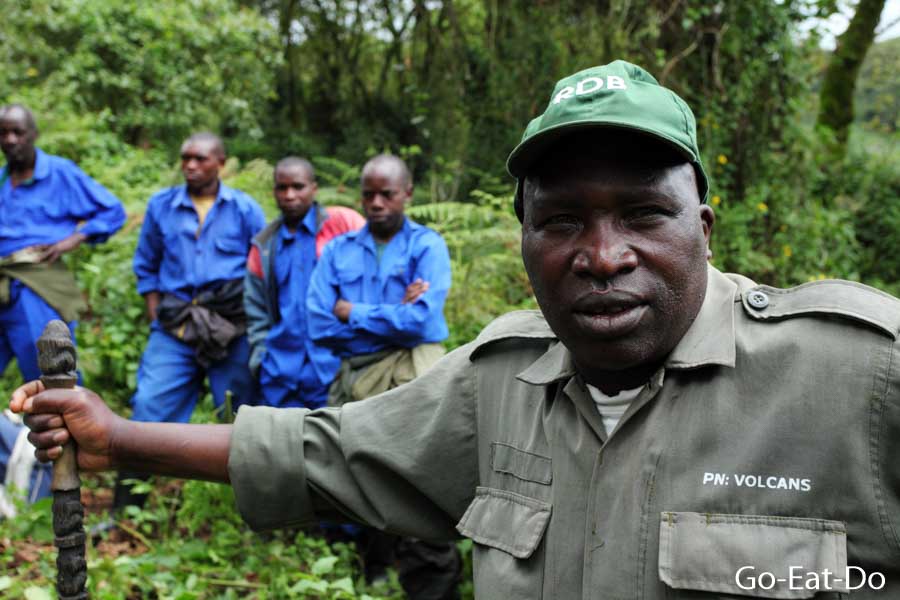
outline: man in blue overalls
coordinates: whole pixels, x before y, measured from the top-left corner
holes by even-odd
[[[265,226],[264,213],[253,198],[220,182],[219,175],[226,158],[224,145],[218,136],[206,132],[191,135],[181,147],[181,168],[186,183],[163,190],[150,197],[133,262],[138,291],[144,296],[151,325],[151,333],[138,371],[136,391],[132,399],[133,420],[157,422],[188,422],[196,404],[204,377],[208,378],[215,406],[221,408],[229,391],[235,405],[254,402],[255,390],[248,366],[249,352],[243,303],[243,284],[246,260],[252,238]],[[118,492],[115,504],[131,503],[128,497]]]
[[[362,206],[368,223],[361,229],[335,239],[326,248],[311,278],[307,302],[309,329],[312,339],[335,350],[342,359],[340,371],[329,391],[329,405],[338,405],[366,398],[409,381],[426,370],[444,352],[440,342],[447,338],[449,331],[442,311],[451,283],[451,267],[447,245],[438,233],[406,218],[404,211],[413,194],[412,176],[406,164],[396,156],[380,155],[367,162],[362,171]],[[457,589],[461,562],[454,544],[396,537],[371,529],[364,529],[358,542],[362,549],[367,581],[382,578],[385,567],[394,563],[398,570],[401,584],[410,600],[453,600],[459,597]]]
[[[315,344],[309,337],[306,319],[306,297],[312,271],[327,242],[335,237],[363,226],[366,222],[355,210],[338,206],[324,207],[315,201],[317,185],[313,167],[306,159],[287,157],[278,162],[274,170],[274,195],[281,215],[255,237],[248,259],[244,295],[248,334],[251,347],[250,366],[260,381],[261,403],[269,406],[319,408],[326,403],[329,386],[337,372],[340,360],[331,349]]]
[[[84,307],[80,292],[73,277],[58,258],[85,242],[94,243],[103,242],[123,225],[126,215],[119,200],[69,160],[48,154],[35,147],[38,130],[32,113],[20,104],[0,107],[0,145],[8,163],[0,172],[0,373],[14,356],[25,380],[37,379],[39,375],[35,342],[50,319],[60,319],[68,323],[74,337],[75,321],[80,309]]]

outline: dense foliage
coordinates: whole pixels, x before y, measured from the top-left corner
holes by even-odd
[[[857,118],[846,157],[835,159],[827,151],[828,132],[814,127],[824,59],[815,35],[800,36],[798,25],[835,10],[834,2],[811,0],[630,0],[529,2],[482,0],[255,0],[199,0],[140,3],[133,0],[23,0],[6,7],[0,25],[0,102],[22,101],[36,109],[43,149],[72,158],[126,202],[130,221],[108,244],[82,248],[67,258],[91,306],[77,330],[84,381],[125,414],[148,329],[130,265],[146,198],[154,189],[180,181],[175,162],[179,141],[193,129],[210,128],[224,133],[233,156],[226,169],[226,182],[252,193],[272,216],[271,163],[288,152],[311,156],[318,170],[321,202],[355,206],[360,164],[372,153],[384,149],[402,154],[414,168],[417,186],[410,216],[441,231],[451,250],[454,284],[446,309],[451,328],[450,348],[466,343],[496,314],[535,304],[518,255],[519,233],[510,198],[514,189],[502,166],[528,119],[542,111],[556,78],[620,56],[644,65],[694,106],[717,219],[713,237],[714,264],[770,284],[788,286],[828,277],[851,278],[900,293],[900,149],[898,129],[900,39],[874,45],[863,67],[857,93]],[[235,516],[228,487],[199,483],[163,487],[147,510],[130,513],[125,540],[100,540],[89,552],[92,591],[97,598],[330,597],[397,597],[396,584],[375,591],[361,586],[352,550],[293,532],[262,538],[249,533]],[[16,522],[0,523],[0,596],[44,598],[52,572],[47,505],[37,505]],[[108,479],[88,480],[99,509],[108,504]],[[13,364],[0,383],[0,393],[8,393],[19,379]]]

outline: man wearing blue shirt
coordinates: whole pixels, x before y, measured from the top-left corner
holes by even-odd
[[[450,257],[445,243],[439,234],[404,217],[405,206],[412,198],[413,188],[410,170],[400,158],[382,154],[367,162],[362,171],[362,204],[367,223],[363,228],[334,239],[325,249],[311,279],[307,300],[309,332],[313,340],[332,349],[343,359],[340,371],[329,392],[329,404],[335,405],[366,398],[406,382],[421,374],[444,352],[439,343],[450,333],[442,312],[451,283]],[[387,565],[396,564],[403,589],[411,600],[449,600],[457,598],[460,560],[454,544],[393,537],[375,530],[365,530],[360,541],[368,581],[377,580]]]
[[[397,157],[381,154],[364,165],[362,180],[362,204],[368,225],[357,231],[343,236],[327,246],[312,278],[308,301],[310,335],[315,340],[336,350],[339,356],[346,358],[389,350],[408,349],[446,339],[449,333],[443,313],[443,306],[451,284],[450,258],[445,242],[435,231],[406,219],[404,210],[412,195],[411,177],[405,164]]]
[[[235,405],[253,401],[253,386],[248,366],[249,351],[243,307],[243,282],[246,260],[252,237],[266,225],[263,211],[251,197],[220,182],[219,173],[225,162],[224,144],[212,133],[198,133],[188,138],[181,147],[181,166],[186,184],[162,190],[150,198],[133,262],[138,292],[144,296],[149,317],[152,321],[150,337],[139,368],[136,392],[132,399],[134,421],[187,422],[197,401],[203,378],[207,375],[216,408],[222,406],[227,390],[233,394]]]
[[[336,236],[362,227],[366,222],[355,210],[337,206],[324,207],[315,201],[317,185],[313,167],[306,159],[287,157],[278,162],[274,170],[274,196],[282,214],[255,237],[248,257],[244,291],[244,298],[249,342],[251,346],[250,369],[258,374],[262,404],[275,407],[295,407],[318,408],[326,403],[329,387],[341,362],[332,350],[312,342],[307,331],[306,296],[312,271],[327,242]]]
[[[40,374],[35,343],[47,322],[54,319],[66,320],[73,333],[78,312],[84,307],[80,292],[73,277],[58,259],[84,242],[95,243],[103,242],[124,224],[125,212],[119,200],[67,159],[47,154],[35,147],[38,131],[33,114],[21,104],[0,107],[0,145],[8,163],[0,172],[0,372],[14,356],[25,380],[37,379]]]
[[[254,402],[255,388],[248,366],[249,352],[243,303],[243,283],[247,253],[253,236],[265,226],[265,216],[253,197],[220,183],[219,174],[227,156],[220,137],[204,131],[190,136],[180,148],[181,168],[186,184],[162,190],[150,197],[133,262],[138,292],[144,297],[152,329],[137,373],[137,388],[132,400],[132,420],[150,422],[188,422],[197,402],[204,377],[208,379],[215,407],[221,409],[229,391],[232,395],[232,407]],[[142,505],[147,495],[134,493],[125,481],[147,477],[141,472],[119,472],[113,506],[117,510],[131,504]]]

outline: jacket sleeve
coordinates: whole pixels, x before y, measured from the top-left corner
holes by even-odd
[[[305,409],[273,409],[265,407],[241,407],[232,434],[228,468],[241,515],[256,531],[314,522],[322,518],[357,521],[398,534],[427,539],[450,539],[458,537],[455,527],[475,493],[478,477],[476,431],[475,370],[469,359],[470,347],[463,347],[444,357],[426,374],[412,382],[365,401],[310,412]]]
[[[153,199],[151,199],[144,217],[133,261],[133,269],[137,279],[137,291],[141,294],[159,290],[159,273],[163,252],[163,236],[157,218]]]
[[[324,346],[331,346],[333,342],[337,342],[354,338],[354,331],[349,324],[341,322],[333,313],[334,306],[339,298],[338,292],[339,284],[334,265],[334,259],[335,243],[330,243],[325,246],[322,256],[315,267],[311,276],[307,296],[307,313],[308,331],[311,339]]]
[[[266,351],[265,341],[273,321],[273,316],[269,312],[268,307],[267,288],[264,276],[260,253],[258,248],[255,244],[251,248],[248,258],[244,287],[244,304],[247,322],[247,332],[250,349],[249,367],[254,376],[258,376],[258,370]]]
[[[426,324],[443,319],[443,309],[451,284],[451,269],[449,253],[443,238],[436,233],[430,232],[416,243],[422,244],[413,278],[429,282],[429,289],[413,303],[405,304],[378,304],[354,303],[350,315],[349,324],[356,330],[363,330],[382,337],[410,343],[418,343],[424,339]]]
[[[68,174],[69,208],[72,217],[83,222],[78,228],[79,232],[86,235],[89,243],[98,243],[106,241],[110,236],[121,228],[125,221],[126,217],[125,211],[119,199],[103,186],[91,178],[73,163]]]

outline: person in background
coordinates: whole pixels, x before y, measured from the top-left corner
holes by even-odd
[[[14,104],[0,108],[0,146],[7,162],[0,172],[0,373],[14,356],[25,380],[36,379],[40,374],[35,343],[49,321],[59,319],[67,323],[74,338],[76,319],[85,306],[75,279],[59,259],[85,242],[93,244],[103,242],[123,226],[126,216],[121,202],[105,188],[87,175],[70,160],[45,153],[35,146],[39,131],[33,115],[25,106]]]
[[[219,176],[226,159],[225,147],[219,136],[203,131],[187,138],[180,149],[181,169],[186,183],[157,192],[149,200],[133,261],[138,291],[144,297],[151,324],[150,335],[137,373],[137,389],[132,398],[133,420],[155,422],[188,422],[198,399],[204,377],[208,379],[215,407],[221,410],[229,394],[233,407],[255,401],[255,387],[248,367],[249,353],[243,299],[245,265],[252,238],[266,225],[263,211],[252,197],[221,182]],[[117,489],[115,508],[133,501],[122,482],[125,478],[142,478],[140,473],[122,474]]]
[[[324,207],[314,199],[318,189],[313,166],[304,158],[288,157],[278,162],[274,170],[274,196],[281,214],[253,239],[247,262],[244,291],[244,299],[250,352],[249,367],[260,383],[260,404],[276,407],[295,407],[318,408],[325,405],[329,386],[338,371],[340,360],[331,349],[318,345],[310,339],[307,328],[306,301],[310,278],[325,245],[335,237],[363,226],[366,221],[355,210],[342,207]]]
[[[35,448],[27,440],[28,429],[22,425],[22,417],[4,409],[0,414],[0,520],[17,516],[17,500],[32,503],[40,499],[50,496],[50,485],[52,477],[52,464],[38,462],[34,454]]]
[[[361,196],[367,226],[334,240],[326,249],[313,274],[308,297],[309,331],[313,340],[334,350],[342,359],[340,371],[329,393],[329,405],[336,406],[365,399],[408,382],[425,372],[444,352],[440,342],[449,335],[442,309],[451,285],[451,267],[447,247],[440,234],[405,217],[405,207],[412,200],[413,184],[408,166],[395,155],[378,155],[362,168]],[[413,600],[438,600],[458,598],[457,587],[461,563],[455,544],[394,536],[366,527],[359,538],[368,581],[382,577],[386,567],[395,563],[404,592]]]

